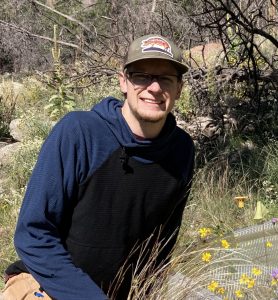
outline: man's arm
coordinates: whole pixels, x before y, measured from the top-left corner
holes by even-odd
[[[65,249],[62,242],[60,229],[65,209],[73,202],[83,168],[87,162],[83,160],[81,148],[85,146],[77,140],[81,134],[78,122],[75,121],[73,115],[69,114],[60,122],[55,127],[45,142],[43,146],[28,185],[21,209],[15,234],[15,247],[20,257],[30,272],[48,294],[53,298],[59,300],[102,300],[107,298],[99,287],[93,282],[89,276],[80,269],[75,267],[72,262],[70,255]]]

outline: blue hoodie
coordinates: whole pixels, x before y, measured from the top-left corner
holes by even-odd
[[[122,102],[110,97],[98,104],[90,111],[71,112],[57,123],[43,145],[28,185],[21,209],[15,234],[15,245],[19,256],[28,270],[52,298],[59,300],[90,300],[107,299],[109,288],[134,247],[147,239],[159,227],[163,225],[162,238],[168,239],[179,228],[192,177],[194,154],[193,143],[187,133],[177,127],[173,115],[169,113],[164,127],[158,138],[151,140],[138,140],[133,134],[121,114]],[[160,258],[165,259],[173,247],[174,241]],[[124,293],[128,294],[129,284]]]

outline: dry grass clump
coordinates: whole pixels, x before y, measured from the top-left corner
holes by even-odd
[[[8,265],[16,259],[17,255],[14,248],[13,240],[13,236],[21,202],[23,197],[24,189],[18,190],[5,186],[5,193],[0,193],[0,255],[0,290],[4,287],[4,283],[3,279],[4,271]]]
[[[277,172],[278,168],[277,157],[277,143],[274,143],[262,149],[261,154],[255,153],[253,154],[262,156],[255,159],[262,161],[260,165],[256,166],[256,171],[252,170],[252,176],[250,176],[251,170],[255,165],[245,166],[239,161],[236,169],[231,167],[228,161],[221,161],[220,163],[216,160],[207,164],[204,168],[197,170],[193,182],[192,190],[188,204],[185,210],[183,219],[181,241],[185,243],[189,239],[194,238],[194,233],[198,228],[205,227],[211,227],[215,233],[224,234],[232,232],[236,229],[251,225],[257,222],[254,218],[256,212],[257,202],[261,201],[268,210],[267,214],[263,216],[263,220],[269,220],[273,217],[277,217],[277,197],[274,196],[278,193],[277,178]],[[246,199],[242,208],[235,199],[239,197]]]
[[[249,299],[276,299],[278,283],[278,269],[271,272],[268,267],[259,264],[246,255],[244,249],[237,248],[237,244],[233,238],[225,239],[221,237],[217,238],[209,239],[211,232],[210,228],[200,228],[198,233],[199,237],[199,241],[191,244],[162,264],[156,265],[156,260],[159,254],[163,249],[160,243],[156,243],[152,249],[148,249],[148,242],[142,247],[141,254],[133,270],[131,289],[127,299],[130,300],[140,299],[157,300],[181,300],[220,299],[224,300]],[[143,266],[140,264],[145,261],[147,248],[150,254],[147,263]],[[123,271],[121,271],[119,278],[125,275]],[[112,294],[111,299],[115,299]]]

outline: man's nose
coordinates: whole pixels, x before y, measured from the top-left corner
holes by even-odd
[[[152,80],[150,84],[148,85],[147,90],[154,92],[161,92],[162,90],[161,85],[157,78],[152,78]]]

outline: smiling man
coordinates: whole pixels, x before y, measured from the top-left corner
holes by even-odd
[[[176,100],[180,97],[182,86],[182,74],[187,70],[186,66],[181,63],[182,59],[180,50],[171,42],[162,37],[149,35],[151,36],[144,36],[136,40],[131,44],[124,67],[124,71],[120,75],[120,84],[122,92],[128,96],[124,104],[122,111],[124,117],[135,134],[142,135],[142,137],[153,138],[159,133],[163,126],[169,113],[172,109]]]
[[[15,246],[21,260],[9,266],[6,271],[5,300],[34,299],[41,297],[45,299],[72,300],[127,299],[130,289],[131,280],[137,261],[143,257],[141,269],[145,264],[153,246],[158,241],[162,247],[156,258],[156,267],[166,262],[172,250],[176,240],[192,179],[194,156],[194,149],[192,141],[188,134],[178,127],[171,111],[182,90],[182,74],[188,70],[182,62],[181,52],[171,40],[157,35],[148,35],[135,40],[130,46],[123,69],[119,76],[121,90],[126,98],[123,102],[111,97],[105,99],[88,111],[71,112],[56,124],[43,146],[29,182],[21,209],[15,234]]]
[[[181,74],[179,74],[174,66],[168,61],[160,59],[148,59],[135,62],[127,67],[120,77],[121,90],[128,96],[123,107],[122,112],[125,119],[131,127],[133,133],[143,137],[154,138],[161,130],[166,120],[168,114],[173,108],[175,100],[179,98],[181,92],[182,86]]]

